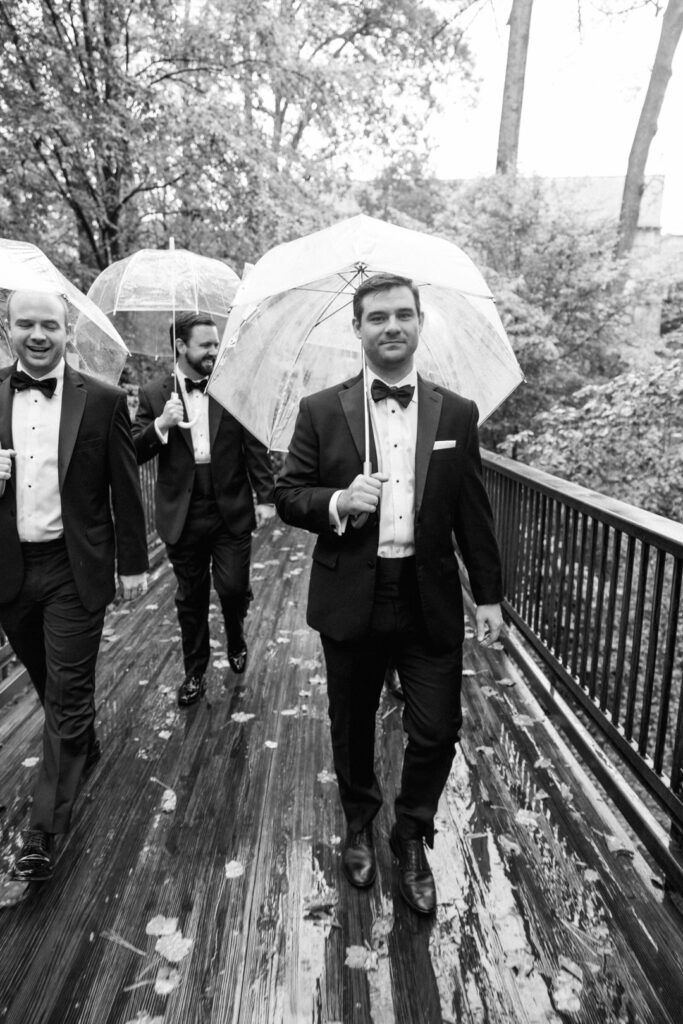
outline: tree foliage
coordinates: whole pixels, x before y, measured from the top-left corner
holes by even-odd
[[[619,375],[607,383],[587,386],[577,391],[569,402],[538,416],[535,431],[524,431],[508,440],[502,447],[505,452],[565,479],[576,482],[672,519],[683,520],[683,359],[674,359],[643,373],[630,372]]]
[[[186,0],[4,0],[0,7],[0,146],[0,230],[61,247],[61,264],[93,273],[143,244],[160,245],[173,233],[184,244],[235,259],[253,259],[282,236],[307,229],[326,215],[333,173],[343,171],[345,158],[355,151],[389,158],[397,152],[421,146],[421,123],[434,102],[434,84],[458,67],[467,72],[467,53],[456,26],[440,20],[436,6],[414,0]]]

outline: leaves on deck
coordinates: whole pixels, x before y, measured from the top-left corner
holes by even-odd
[[[39,762],[39,757],[35,756],[27,758],[23,761],[21,763],[23,767],[30,768],[35,767]]]
[[[235,859],[225,863],[225,877],[230,879],[239,877],[244,874],[244,865]]]
[[[354,969],[363,969],[367,971],[377,971],[379,963],[379,953],[368,946],[361,946],[353,945],[346,948],[346,953],[345,966]]]
[[[179,971],[175,968],[163,964],[158,971],[154,986],[156,994],[163,995],[168,995],[179,986],[181,978]]]
[[[30,884],[26,881],[16,880],[6,876],[0,879],[0,909],[14,906],[21,902],[25,897]]]
[[[178,931],[170,935],[161,936],[158,940],[155,946],[155,950],[172,963],[177,963],[186,957],[191,950],[193,943],[193,939],[183,937],[182,932]]]
[[[269,749],[273,749],[277,748],[278,744],[277,742],[269,740],[266,740],[264,744],[265,747]]]
[[[175,811],[177,803],[177,797],[175,791],[156,777],[151,777],[151,781],[156,783],[164,788],[161,800],[161,810],[166,813],[172,813]]]
[[[145,930],[147,935],[157,936],[170,935],[177,931],[178,922],[178,918],[167,918],[162,915],[158,915],[150,920],[147,925]]]
[[[560,956],[561,968],[552,980],[551,995],[554,1006],[559,1012],[568,1013],[578,1013],[582,1007],[580,997],[583,986],[583,978],[581,968],[566,957]]]
[[[336,773],[331,772],[327,769],[323,769],[318,773],[317,778],[318,781],[324,784],[329,783],[337,783]]]
[[[246,712],[237,712],[231,715],[231,721],[239,723],[243,723],[255,718],[255,714]]]

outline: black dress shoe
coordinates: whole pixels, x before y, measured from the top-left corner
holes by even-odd
[[[376,862],[373,842],[372,827],[369,823],[356,833],[348,829],[343,849],[342,860],[342,865],[345,876],[352,885],[359,888],[367,888],[373,884],[376,874]]]
[[[16,858],[13,870],[14,877],[28,881],[44,881],[52,877],[54,866],[54,855],[53,851],[54,843],[53,835],[38,828],[30,828],[22,834],[23,844],[22,849]]]
[[[206,686],[205,680],[203,675],[193,674],[187,676],[181,685],[178,690],[177,698],[179,707],[187,707],[197,702],[205,692]]]
[[[236,651],[228,649],[228,661],[231,668],[234,673],[239,675],[245,673],[248,656],[248,651],[246,642],[243,642],[242,648]]]
[[[399,673],[391,664],[387,669],[385,674],[384,683],[387,692],[397,699],[404,701],[405,697],[401,684]]]
[[[436,910],[436,896],[434,879],[426,857],[423,839],[402,839],[398,833],[397,826],[394,824],[390,836],[390,846],[399,863],[399,890],[406,903],[419,914],[428,915]]]
[[[84,773],[87,774],[92,771],[101,758],[102,754],[100,740],[95,736],[89,745],[84,768]]]

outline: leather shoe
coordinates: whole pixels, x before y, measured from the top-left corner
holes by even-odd
[[[347,880],[357,888],[367,888],[373,884],[376,874],[376,862],[373,841],[372,826],[368,823],[356,833],[348,828],[342,855],[342,867]]]
[[[204,675],[192,674],[187,676],[181,685],[178,690],[177,698],[179,707],[187,707],[197,702],[205,692],[206,686]]]
[[[425,854],[423,838],[413,839],[402,839],[398,833],[397,826],[394,824],[390,836],[390,846],[399,863],[399,890],[406,903],[416,912],[423,915],[433,914],[436,908],[436,896],[434,879]]]
[[[246,643],[244,643],[242,649],[238,650],[237,652],[228,650],[228,661],[231,668],[234,673],[239,675],[244,673],[246,669],[248,655],[248,651]]]
[[[54,857],[53,850],[54,842],[53,835],[38,828],[30,828],[22,833],[23,845],[15,860],[13,871],[14,877],[28,881],[44,881],[52,877],[54,866]]]
[[[88,747],[84,769],[85,775],[92,771],[101,758],[102,754],[100,740],[94,735]]]
[[[390,665],[386,671],[384,680],[385,690],[397,699],[404,701],[405,697],[402,687],[399,674],[396,668]]]

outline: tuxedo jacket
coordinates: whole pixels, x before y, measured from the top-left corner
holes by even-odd
[[[468,571],[476,604],[498,603],[502,598],[501,566],[489,501],[483,484],[477,426],[477,405],[418,376],[418,419],[415,464],[414,540],[418,587],[422,613],[432,643],[437,649],[450,650],[462,641],[464,630],[462,595],[453,542],[454,535]],[[346,488],[362,470],[364,439],[364,396],[362,376],[302,399],[289,452],[275,491],[277,511],[284,521],[318,534],[310,577],[307,621],[311,627],[339,642],[361,638],[368,631],[372,612],[380,521],[375,513],[357,530],[349,520],[341,537],[329,525],[329,504],[334,491]],[[373,472],[378,467],[373,441],[371,453]]]
[[[209,424],[212,480],[216,503],[229,533],[238,536],[251,532],[256,526],[252,487],[258,503],[271,503],[273,499],[273,476],[267,449],[214,399],[209,396]],[[139,464],[158,456],[158,472],[156,486],[156,525],[160,538],[169,545],[177,542],[185,525],[190,505],[195,473],[194,449],[190,430],[173,427],[169,430],[167,444],[161,443],[153,423],[161,413],[173,390],[173,377],[170,373],[151,382],[139,391],[139,408],[133,427],[133,435]]]
[[[86,609],[93,612],[111,601],[115,594],[115,570],[121,575],[136,575],[148,569],[146,533],[139,479],[125,391],[73,369],[67,364],[65,368],[58,445],[58,474],[65,543],[78,594]],[[0,575],[0,603],[10,602],[16,597],[23,581],[23,557],[17,529],[16,479],[13,473],[0,500],[0,549],[2,553],[2,571]],[[0,369],[0,447],[12,449],[12,412],[14,393],[10,386],[10,376],[16,365]]]

